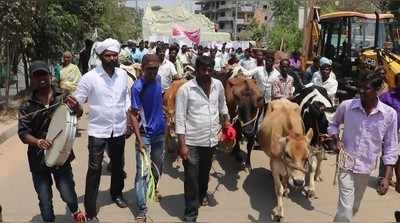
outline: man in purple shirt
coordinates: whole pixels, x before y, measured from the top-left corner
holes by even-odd
[[[394,90],[389,91],[382,94],[379,98],[381,101],[382,102],[388,105],[394,109],[397,113],[397,118],[400,114],[400,75],[396,75],[395,79],[396,87]],[[381,159],[379,171],[379,177],[383,177],[384,175],[383,160]],[[399,120],[400,122],[400,119],[398,118],[397,123],[397,127],[399,130],[400,125]],[[397,181],[397,176],[396,179]]]
[[[368,183],[368,179],[371,173],[376,167],[376,162],[380,154],[382,153],[385,169],[385,175],[380,184],[377,192],[382,195],[387,193],[389,185],[389,179],[399,154],[397,148],[397,115],[395,110],[379,100],[377,94],[382,84],[383,79],[367,70],[365,74],[360,75],[359,88],[360,99],[355,99],[347,100],[340,104],[333,119],[328,128],[328,134],[332,136],[336,141],[339,149],[343,149],[354,161],[355,162],[347,162],[346,168],[341,168],[339,175],[339,199],[337,211],[334,221],[346,222],[350,222],[359,209],[361,201]],[[342,138],[343,148],[339,142],[339,127],[342,123],[345,126]]]

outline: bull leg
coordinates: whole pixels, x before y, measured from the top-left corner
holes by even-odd
[[[237,130],[236,141],[236,143],[231,153],[234,157],[240,164],[242,168],[245,168],[245,161],[241,153],[240,145],[241,135],[239,131]],[[239,129],[236,125],[235,124],[235,129]]]
[[[275,192],[277,199],[277,206],[273,209],[272,214],[273,212],[273,221],[282,221],[284,217],[283,203],[284,187],[283,187],[279,172],[277,172],[275,168],[273,167],[274,163],[275,162],[271,161],[271,166],[274,183]]]
[[[315,197],[315,180],[317,164],[317,160],[315,156],[311,157],[312,161],[309,165],[309,181],[308,188],[306,192],[306,196],[309,198],[311,198]]]
[[[323,159],[323,155],[317,155],[322,157],[317,157],[317,162],[316,162],[317,164],[315,172],[316,172],[315,175],[314,180],[317,182],[322,182],[323,180],[321,176],[321,167]]]
[[[251,154],[254,144],[254,138],[250,138],[250,136],[247,140],[247,152],[246,161],[245,165],[248,170],[250,171],[252,170],[251,161]]]
[[[290,192],[288,185],[289,178],[287,177],[289,176],[286,176],[281,179],[282,186],[283,184],[284,191],[283,195],[284,197],[288,197],[288,196]]]

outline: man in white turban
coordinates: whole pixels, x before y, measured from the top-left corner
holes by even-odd
[[[127,204],[122,196],[122,192],[124,185],[124,176],[123,172],[124,164],[124,149],[127,130],[127,112],[130,105],[130,97],[128,96],[127,77],[126,71],[118,67],[119,66],[118,57],[120,50],[120,45],[118,41],[113,39],[107,39],[96,45],[95,51],[99,56],[101,63],[82,77],[75,92],[74,97],[67,97],[67,104],[73,108],[87,102],[90,110],[90,118],[88,128],[88,136],[89,162],[86,180],[86,185],[84,203],[87,216],[90,220],[98,221],[97,216],[96,202],[99,189],[103,157],[104,152],[107,147],[111,161],[111,186],[110,190],[113,201],[121,208],[126,208]]]
[[[332,102],[334,101],[338,86],[338,83],[336,79],[336,76],[332,70],[332,60],[329,59],[325,57],[322,57],[319,62],[320,70],[314,73],[312,80],[312,84],[325,88]]]

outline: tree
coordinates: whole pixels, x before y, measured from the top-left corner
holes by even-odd
[[[1,72],[0,81],[0,85],[6,88],[6,106],[8,105],[9,83],[10,83],[11,73],[16,73],[17,67],[21,53],[25,52],[28,45],[31,43],[32,19],[35,15],[36,11],[36,1],[30,0],[17,0],[15,1],[0,1],[0,68]],[[27,66],[25,66],[25,80],[26,86],[29,86],[27,71]]]
[[[298,0],[287,0],[283,1],[279,0],[272,0],[273,20],[274,24],[271,28],[267,30],[268,34],[267,42],[270,47],[274,49],[280,49],[283,44],[282,50],[287,51],[294,51],[302,46],[302,33],[298,28],[298,8],[301,4],[302,1]]]
[[[130,39],[138,38],[141,33],[141,24],[136,12],[132,9],[126,7],[122,7],[123,3],[122,4],[117,0],[101,0],[104,1],[104,8],[103,13],[100,18],[100,37],[104,38],[111,37],[123,41]]]

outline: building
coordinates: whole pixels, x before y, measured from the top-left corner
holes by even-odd
[[[254,18],[256,9],[266,9],[265,0],[199,0],[195,3],[201,6],[199,10],[195,10],[195,13],[204,15],[214,22],[217,26],[218,31],[232,33],[233,37],[238,34],[243,30],[246,30]],[[235,24],[237,28],[235,29]]]
[[[152,7],[148,6],[145,10],[142,22],[143,39],[153,41],[169,41],[174,38],[172,35],[173,28],[178,27],[190,32],[199,30],[200,34],[200,41],[205,42],[226,42],[230,40],[230,34],[223,32],[215,32],[215,24],[208,18],[201,14],[194,14],[187,10],[184,6],[166,7]]]

